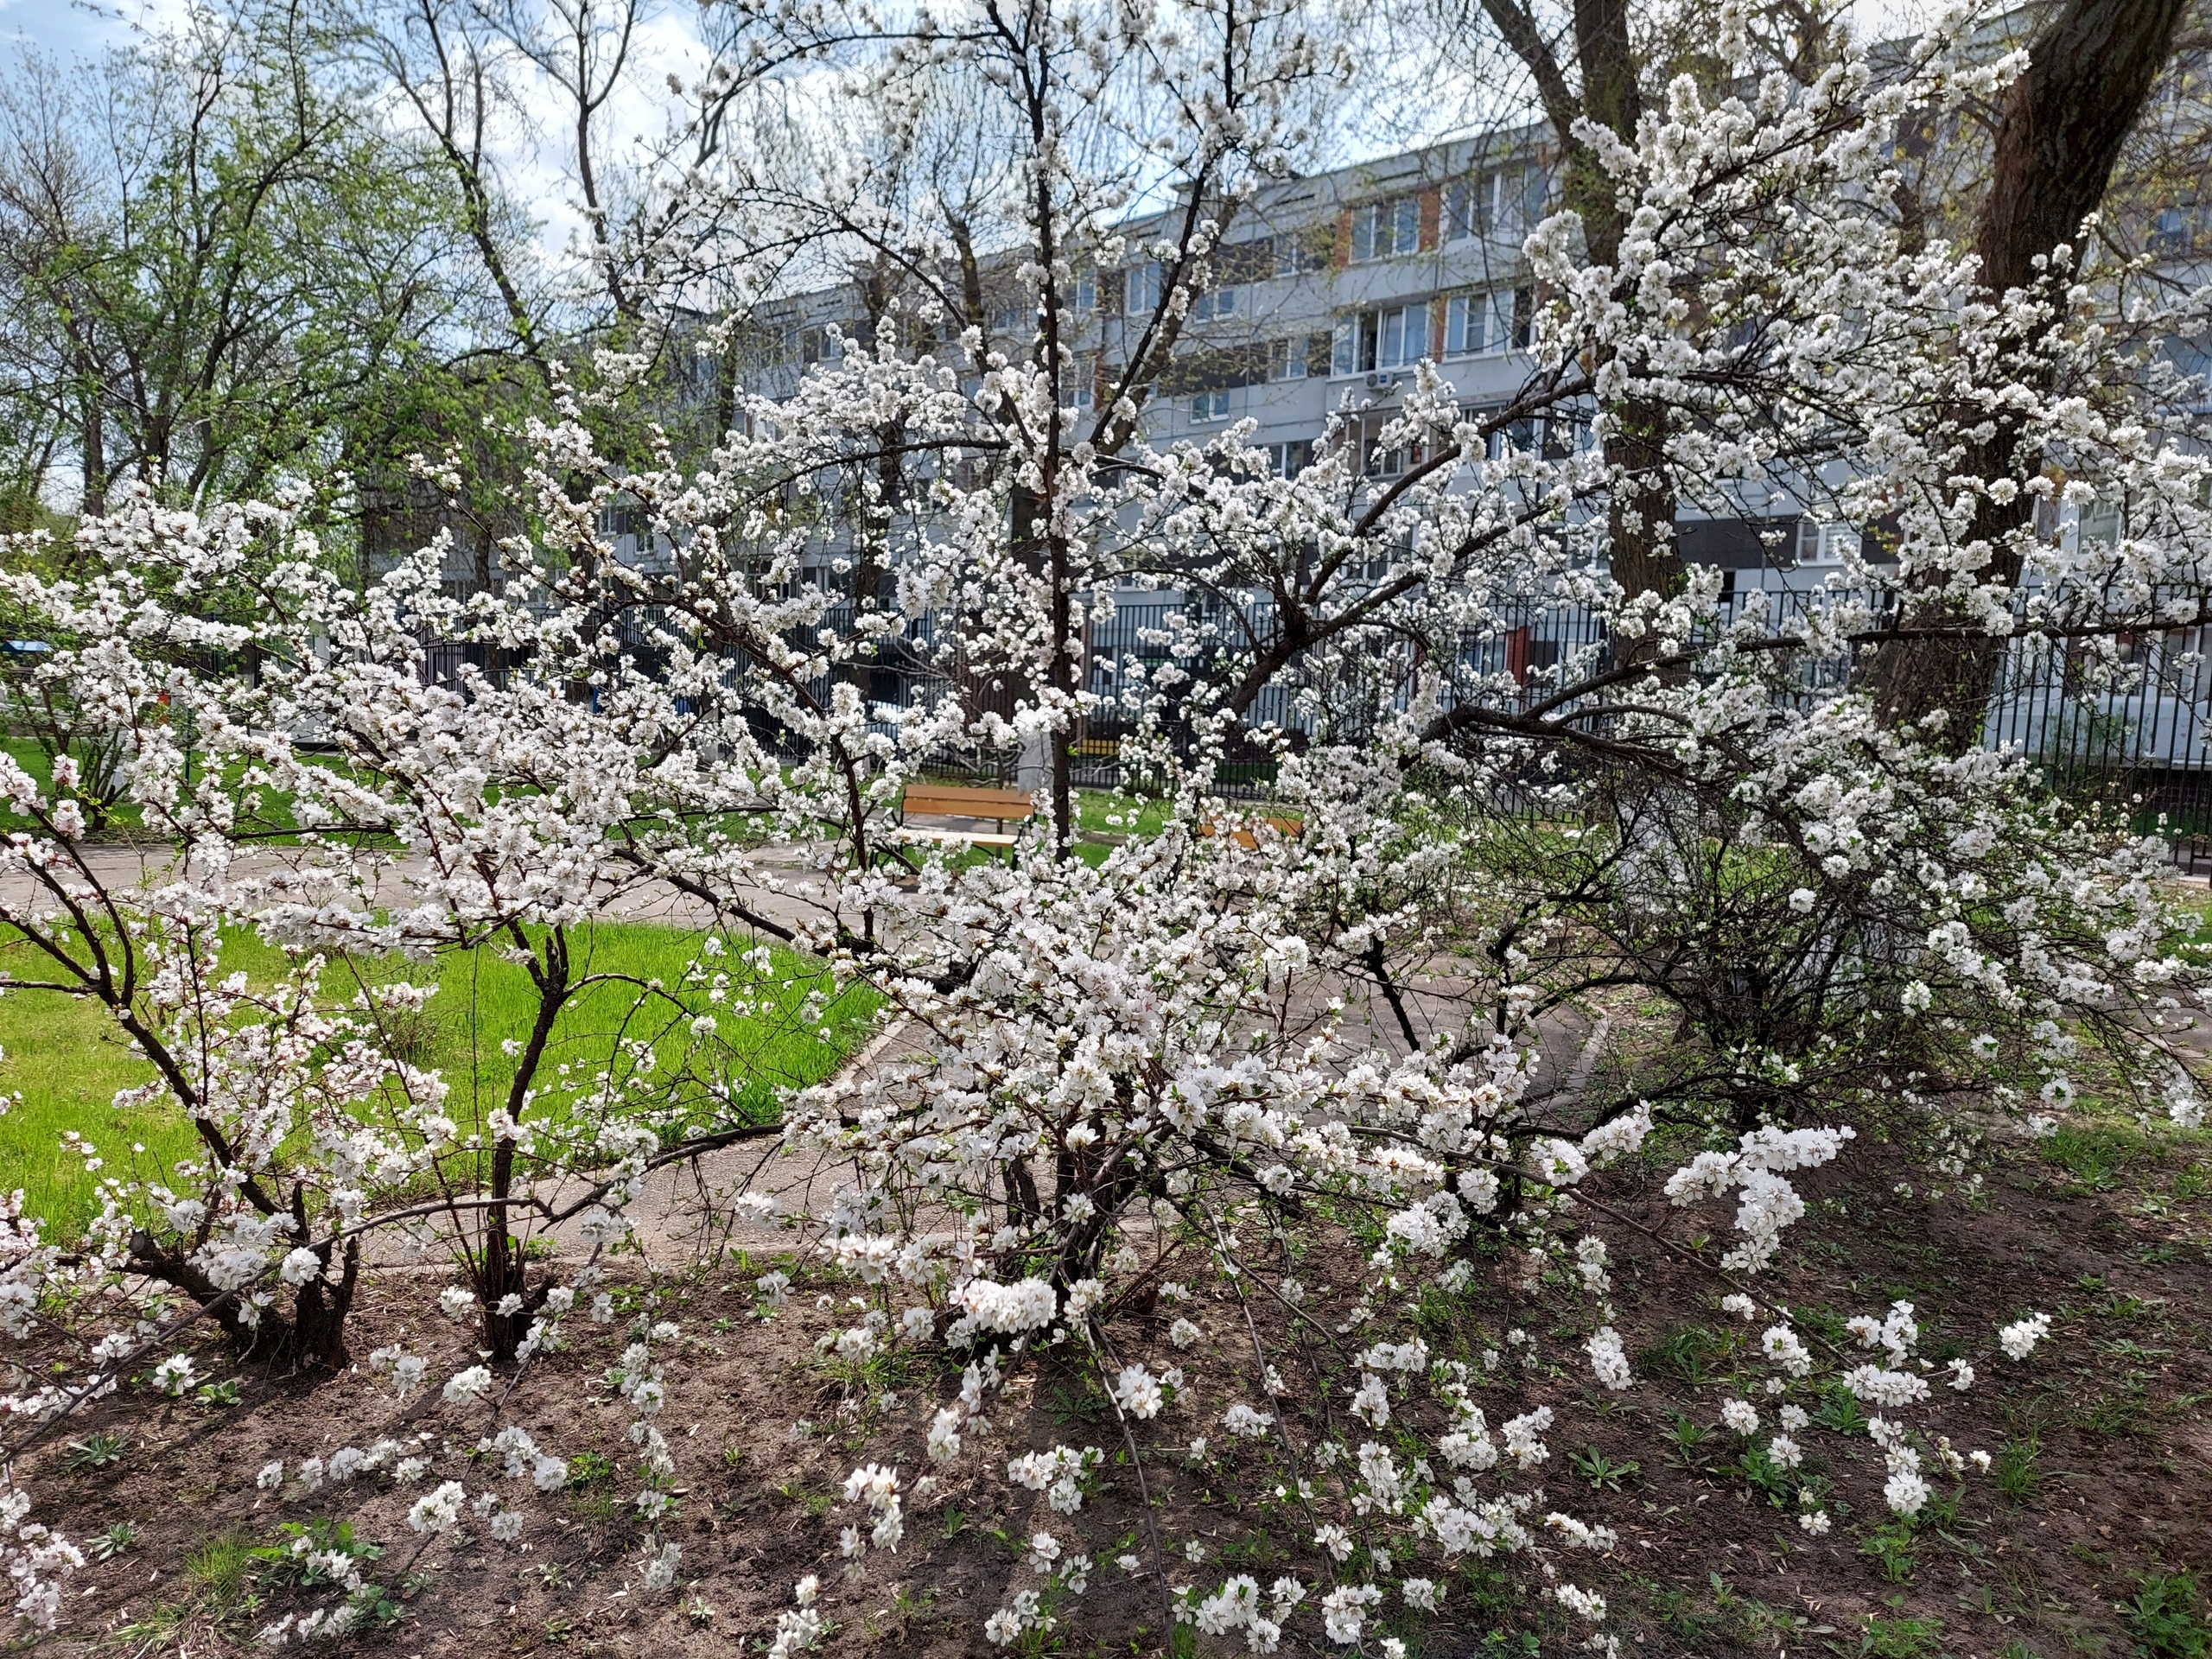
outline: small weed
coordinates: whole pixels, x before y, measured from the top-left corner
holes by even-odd
[[[1640,1469],[1640,1464],[1632,1460],[1614,1463],[1593,1445],[1571,1456],[1569,1461],[1579,1474],[1589,1481],[1593,1489],[1623,1490],[1623,1481],[1633,1479]]]
[[[595,1523],[605,1524],[612,1520],[616,1510],[616,1499],[612,1489],[602,1488],[578,1493],[571,1500],[571,1510],[578,1517]]]
[[[2155,1313],[2156,1304],[2131,1293],[2114,1291],[2104,1303],[2093,1308],[2091,1312],[2098,1318],[2118,1320],[2136,1320]]]
[[[1668,1423],[1668,1458],[1681,1466],[1694,1472],[1701,1471],[1710,1465],[1713,1454],[1712,1444],[1716,1437],[1714,1431],[1683,1413],[1670,1414]]]
[[[2147,1394],[2145,1374],[2138,1370],[2130,1370],[2122,1376],[2117,1387],[2090,1394],[2072,1414],[2074,1422],[2085,1432],[2102,1437],[2127,1439],[2140,1432],[2152,1408]]]
[[[684,1614],[696,1627],[703,1628],[716,1617],[717,1610],[702,1597],[695,1596],[684,1606]]]
[[[1932,1617],[1919,1618],[1871,1617],[1859,1651],[1871,1659],[1933,1659],[1941,1650],[1942,1619]]]
[[[1262,1567],[1276,1559],[1276,1548],[1271,1534],[1266,1528],[1251,1528],[1224,1542],[1220,1548],[1220,1560],[1224,1566],[1238,1564]]]
[[[163,1644],[182,1624],[186,1616],[186,1610],[169,1603],[156,1601],[144,1615],[117,1629],[114,1634],[117,1645],[139,1645],[141,1652],[156,1644]]]
[[[2190,1570],[2168,1574],[2151,1574],[2139,1579],[2137,1596],[2119,1607],[2136,1643],[2136,1653],[2149,1659],[2201,1659],[2212,1650],[2212,1629],[2201,1608],[2202,1594]]]
[[[1518,1611],[1512,1583],[1500,1569],[1480,1559],[1471,1559],[1462,1567],[1461,1576],[1472,1616],[1495,1625],[1505,1623]]]
[[[97,1560],[106,1561],[135,1548],[137,1541],[137,1532],[135,1524],[127,1520],[115,1523],[92,1540],[93,1553]]]
[[[239,1386],[236,1379],[225,1379],[219,1382],[201,1385],[196,1391],[196,1396],[203,1406],[212,1408],[229,1408],[237,1407],[240,1402]]]
[[[587,1450],[570,1459],[567,1485],[573,1490],[584,1490],[607,1481],[613,1477],[613,1464],[602,1454]]]
[[[2135,1146],[2132,1139],[2108,1130],[2063,1128],[2037,1143],[2044,1156],[2060,1166],[2080,1188],[2100,1193],[2114,1189]]]
[[[188,1580],[210,1599],[225,1605],[235,1600],[244,1589],[253,1563],[251,1551],[243,1538],[227,1533],[205,1542],[187,1554],[186,1571]]]
[[[1955,1536],[1959,1526],[1959,1514],[1966,1490],[1962,1484],[1947,1493],[1932,1492],[1910,1522],[1915,1529],[1933,1531],[1958,1541]]]
[[[1777,1461],[1764,1446],[1748,1446],[1738,1459],[1738,1467],[1754,1488],[1775,1508],[1794,1507],[1802,1480],[1794,1471]]]
[[[1693,1388],[1702,1386],[1731,1344],[1726,1338],[1703,1325],[1679,1326],[1644,1351],[1645,1368],[1670,1371]]]
[[[255,1548],[249,1552],[252,1575],[260,1582],[312,1588],[340,1582],[345,1564],[373,1561],[384,1554],[383,1547],[356,1538],[352,1524],[323,1517],[305,1523],[288,1522],[279,1528],[279,1542]]]
[[[2000,1446],[1994,1470],[1994,1481],[2001,1495],[2012,1505],[2024,1505],[2031,1499],[2043,1477],[2036,1465],[2040,1452],[2040,1440],[2031,1433],[2024,1438],[2008,1440]]]
[[[97,1470],[120,1461],[128,1451],[130,1443],[124,1436],[117,1433],[95,1433],[70,1444],[65,1466],[73,1470]]]
[[[787,1482],[778,1487],[779,1494],[790,1501],[798,1503],[809,1518],[818,1519],[828,1515],[834,1501],[833,1494],[827,1491],[810,1491],[798,1482]]]
[[[1690,1592],[1679,1587],[1665,1586],[1653,1592],[1649,1604],[1651,1613],[1667,1630],[1693,1643],[1719,1621],[1696,1611]]]
[[[1861,1411],[1856,1397],[1847,1386],[1839,1382],[1830,1385],[1824,1390],[1821,1404],[1812,1414],[1813,1421],[1841,1434],[1855,1437],[1865,1433],[1869,1421]]]
[[[925,1615],[937,1598],[938,1591],[931,1590],[917,1593],[905,1584],[893,1586],[892,1595],[892,1611],[897,1616],[899,1634],[903,1637],[916,1620]]]
[[[1911,1550],[1912,1535],[1907,1525],[1895,1523],[1871,1531],[1861,1544],[1860,1553],[1873,1559],[1885,1579],[1891,1582],[1903,1582],[1910,1577],[1916,1563]]]
[[[1102,1421],[1108,1418],[1111,1411],[1111,1404],[1103,1393],[1092,1389],[1065,1386],[1054,1387],[1047,1397],[1046,1408],[1055,1422],[1063,1426]]]

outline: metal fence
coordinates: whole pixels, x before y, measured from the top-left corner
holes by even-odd
[[[2121,635],[2102,648],[2016,636],[2006,644],[1984,721],[1982,744],[2025,756],[2055,793],[2164,836],[2186,868],[2212,862],[2212,627],[2195,626]],[[1463,635],[1446,664],[1444,697],[1526,708],[1567,679],[1610,664],[1611,643],[1604,617],[1577,603],[1533,601],[1504,609],[1494,626]],[[1091,633],[1091,688],[1110,708],[1131,660],[1154,665],[1181,644],[1177,665],[1195,675],[1209,670],[1208,654],[1231,662],[1252,639],[1266,639],[1274,620],[1264,604],[1239,619],[1212,613],[1187,615],[1173,600],[1122,604]],[[1866,596],[1800,590],[1745,589],[1723,600],[1716,622],[1725,628],[1754,612],[1768,632],[1799,629],[1811,607]],[[1325,696],[1308,664],[1299,664],[1264,691],[1250,721],[1290,732],[1308,729],[1308,711]],[[1807,702],[1844,689],[1866,664],[1847,651],[1828,657],[1798,652],[1789,658],[1787,696]],[[1366,695],[1395,680],[1397,707],[1409,693],[1418,652],[1408,645],[1375,645]]]
[[[2125,633],[2101,648],[2018,637],[2008,642],[1983,727],[1982,744],[2028,757],[2054,792],[2163,834],[2188,869],[2212,861],[2212,627]],[[1605,618],[1580,604],[1535,599],[1501,609],[1492,626],[1465,633],[1440,661],[1408,639],[1377,636],[1351,651],[1300,657],[1262,687],[1244,715],[1245,739],[1230,743],[1217,771],[1225,794],[1264,798],[1274,779],[1271,732],[1302,742],[1343,708],[1403,709],[1420,671],[1442,674],[1445,704],[1473,699],[1502,708],[1525,707],[1611,658]],[[1186,714],[1191,690],[1241,672],[1275,626],[1271,603],[1259,599],[1238,607],[1167,594],[1096,604],[1088,632],[1084,673],[1096,710],[1072,738],[1077,781],[1106,788],[1137,781],[1123,751],[1144,708],[1153,710],[1160,735],[1186,759],[1196,745]],[[852,672],[886,732],[899,710],[930,706],[957,690],[976,706],[1011,713],[1017,688],[968,670],[945,645],[936,615],[925,615]],[[1851,596],[1823,592],[1747,589],[1724,599],[1716,622],[1725,628],[1758,606],[1766,631],[1795,629],[1810,607]],[[1799,652],[1789,659],[1793,688],[1778,695],[1808,700],[1840,690],[1863,665],[1847,652],[1820,658]],[[931,769],[970,779],[1013,781],[1017,759],[947,750]],[[446,679],[481,650],[438,643],[429,650],[426,674]],[[834,607],[817,627],[849,634],[850,607]],[[625,629],[643,641],[652,620],[638,616]],[[1181,675],[1166,689],[1154,677],[1172,664]]]

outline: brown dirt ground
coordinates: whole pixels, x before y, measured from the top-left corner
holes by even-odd
[[[1802,1182],[1814,1205],[1767,1291],[1812,1332],[1900,1298],[1916,1304],[1926,1357],[1970,1353],[1981,1379],[1963,1398],[1942,1388],[1941,1428],[1959,1448],[2032,1455],[2024,1487],[2008,1498],[1994,1475],[1971,1475],[1878,1557],[1867,1539],[1885,1523],[1880,1455],[1865,1436],[1808,1430],[1808,1465],[1850,1508],[1826,1538],[1808,1538],[1745,1477],[1730,1434],[1669,1458],[1664,1427],[1674,1408],[1713,1427],[1722,1397],[1758,1383],[1757,1331],[1712,1311],[1725,1217],[1667,1207],[1659,1148],[1599,1178],[1592,1193],[1675,1246],[1611,1227],[1616,1308],[1639,1379],[1628,1395],[1598,1398],[1580,1351],[1590,1304],[1566,1284],[1427,1325],[1437,1352],[1472,1357],[1514,1323],[1537,1337],[1535,1363],[1504,1366],[1478,1395],[1492,1423],[1539,1402],[1555,1406],[1548,1502],[1618,1530],[1611,1557],[1560,1556],[1562,1572],[1606,1596],[1630,1656],[1808,1652],[1895,1658],[2190,1653],[2147,1645],[2123,1608],[2147,1573],[2212,1568],[2212,1181],[2193,1141],[2082,1116],[2054,1142],[2000,1146],[1978,1201],[1897,1191],[1910,1166],[1898,1150],[1863,1135],[1841,1164]],[[938,1362],[893,1360],[852,1395],[811,1353],[813,1337],[850,1319],[815,1302],[858,1287],[810,1278],[772,1323],[756,1319],[750,1280],[770,1263],[760,1249],[705,1270],[630,1278],[624,1301],[682,1325],[661,1423],[678,1460],[679,1589],[645,1592],[625,1405],[603,1379],[626,1330],[573,1323],[574,1348],[531,1366],[501,1412],[440,1408],[410,1418],[364,1368],[312,1387],[247,1372],[236,1408],[117,1402],[77,1432],[116,1427],[134,1441],[119,1464],[71,1471],[57,1446],[20,1465],[44,1519],[81,1540],[128,1520],[136,1543],[78,1574],[52,1652],[202,1658],[248,1649],[262,1624],[334,1599],[243,1577],[210,1541],[269,1543],[281,1523],[336,1516],[381,1546],[399,1618],[344,1645],[389,1656],[758,1653],[801,1573],[822,1573],[832,1652],[982,1653],[982,1619],[1025,1583],[1019,1542],[1042,1523],[1098,1559],[1078,1631],[1062,1626],[1049,1648],[1071,1653],[1160,1652],[1161,1581],[1109,1565],[1144,1529],[1115,1420],[1075,1364],[1052,1362],[1017,1384],[934,1497],[910,1506],[906,1543],[855,1586],[836,1577],[837,1483],[861,1454],[922,1472],[921,1424],[957,1375]],[[1182,1358],[1197,1396],[1155,1421],[1145,1464],[1168,1549],[1199,1541],[1206,1565],[1171,1564],[1170,1581],[1212,1588],[1227,1571],[1271,1578],[1301,1529],[1296,1511],[1265,1498],[1267,1447],[1224,1448],[1224,1404],[1256,1397],[1241,1314],[1223,1304],[1199,1309],[1206,1338]],[[442,1450],[434,1475],[526,1497],[531,1522],[521,1546],[449,1535],[413,1559],[404,1514],[420,1491],[379,1478],[312,1497],[256,1491],[261,1464],[421,1430]],[[1448,1574],[1443,1613],[1405,1635],[1419,1656],[1564,1654],[1576,1633],[1520,1580],[1474,1563]],[[440,1278],[391,1268],[372,1274],[353,1326],[355,1353],[403,1339],[446,1374],[469,1361],[464,1336],[428,1306]],[[614,1470],[546,1500],[460,1460],[498,1422],[517,1422],[562,1456],[599,1453]],[[998,1478],[1009,1444],[1098,1445],[1110,1460],[1083,1514],[1068,1522]],[[1994,1327],[2032,1307],[2053,1315],[2054,1338],[2021,1365],[1995,1354]],[[1351,1250],[1298,1264],[1320,1306],[1341,1309]],[[1311,1601],[1287,1630],[1284,1652],[1325,1651]],[[1171,1311],[1126,1308],[1114,1328],[1157,1331]],[[1203,1466],[1169,1449],[1201,1432],[1216,1454]],[[1315,1351],[1337,1398],[1345,1392],[1343,1358]],[[1593,1484],[1591,1446],[1620,1471]],[[1235,1639],[1202,1642],[1199,1652],[1243,1652]]]

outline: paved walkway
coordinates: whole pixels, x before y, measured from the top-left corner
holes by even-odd
[[[808,849],[796,846],[768,849],[753,861],[761,882],[746,892],[743,901],[755,912],[793,931],[823,916],[828,884],[807,865]],[[714,908],[664,880],[639,879],[609,867],[601,896],[601,912],[615,918],[702,928],[715,921]],[[168,842],[104,842],[86,846],[80,856],[87,871],[101,887],[119,895],[142,892],[167,880],[175,868],[175,848]],[[430,866],[423,857],[372,855],[363,862],[374,876],[370,898],[378,906],[405,907],[421,902]],[[280,849],[240,854],[232,862],[233,875],[241,880],[268,880],[301,866],[305,861]],[[41,895],[37,884],[20,872],[0,876],[0,902],[20,906]]]

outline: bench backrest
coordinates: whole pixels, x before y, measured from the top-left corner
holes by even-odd
[[[931,784],[911,784],[905,789],[901,804],[901,813],[984,818],[1003,823],[1028,821],[1034,816],[1034,804],[1028,793],[1016,789],[970,787]]]
[[[1288,841],[1300,839],[1305,826],[1302,820],[1274,817],[1268,817],[1256,820]],[[1249,828],[1237,828],[1232,832],[1236,845],[1247,849],[1255,849],[1258,843],[1254,830]],[[1200,835],[1210,837],[1220,832],[1220,826],[1211,820],[1199,825]]]

